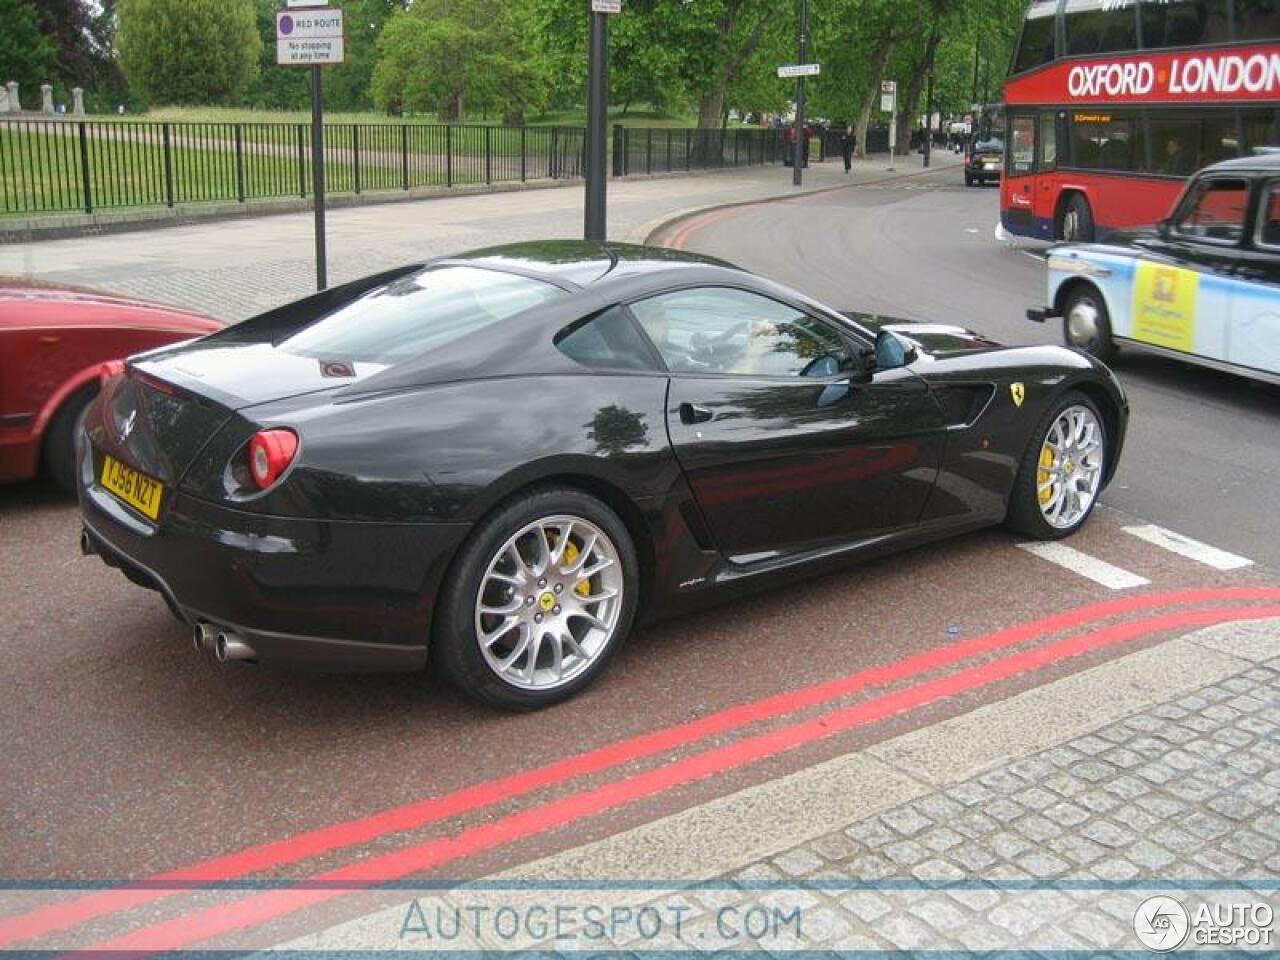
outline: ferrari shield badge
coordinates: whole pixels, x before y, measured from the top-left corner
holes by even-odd
[[[1013,402],[1016,407],[1020,408],[1023,404],[1025,397],[1025,388],[1023,382],[1014,382],[1010,384],[1010,391]]]

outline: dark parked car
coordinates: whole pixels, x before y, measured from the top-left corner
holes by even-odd
[[[1165,220],[1153,228],[1112,232],[1105,243],[1062,245],[1049,249],[1048,307],[1027,311],[1032,320],[1063,316],[1065,343],[1108,361],[1119,347],[1149,352],[1274,383],[1280,383],[1280,154],[1271,153],[1221,162],[1199,172],[1188,184]]]
[[[1003,137],[993,136],[987,139],[976,142],[966,151],[964,173],[966,186],[981,185],[989,181],[999,181],[1002,173],[1005,147]]]
[[[799,294],[718,261],[659,249],[568,241],[514,245],[411,266],[326,291],[181,347],[133,358],[88,412],[79,462],[85,548],[162,595],[218,658],[301,662],[332,669],[417,669],[431,660],[461,687],[492,704],[531,708],[571,695],[600,674],[638,616],[654,617],[800,573],[1001,522],[1034,537],[1061,538],[1085,523],[1120,454],[1128,413],[1122,389],[1103,364],[1060,346],[1007,348],[957,327],[898,323],[831,310]]]

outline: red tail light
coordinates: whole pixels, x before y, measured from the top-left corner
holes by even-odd
[[[286,429],[272,429],[259,432],[251,438],[248,449],[250,474],[257,487],[264,490],[274,485],[281,475],[293,461],[298,447],[298,437],[293,431]]]

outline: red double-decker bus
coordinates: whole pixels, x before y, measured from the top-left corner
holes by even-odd
[[[1005,88],[1007,138],[1000,221],[1008,233],[1048,240],[1090,241],[1118,228],[1151,224],[1165,217],[1186,179],[1200,167],[1280,143],[1280,0],[1032,0]]]

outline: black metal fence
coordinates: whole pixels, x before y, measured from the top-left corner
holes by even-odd
[[[312,189],[311,125],[304,123],[177,123],[133,121],[0,120],[0,214],[49,213],[271,198],[308,196]],[[581,177],[584,129],[575,127],[513,127],[389,124],[326,124],[324,149],[326,192],[340,194]]]
[[[621,176],[776,163],[782,161],[784,152],[784,136],[782,130],[745,128],[722,130],[652,128],[631,128],[616,126],[613,133],[613,174]]]
[[[0,119],[0,214],[37,214],[291,197],[308,197],[312,188],[311,126],[307,123],[209,123],[114,120]],[[585,130],[579,127],[516,127],[398,123],[333,123],[325,125],[325,176],[327,193],[346,194],[582,177]],[[779,162],[783,153],[781,133],[772,130],[616,129],[613,140],[615,176]]]

